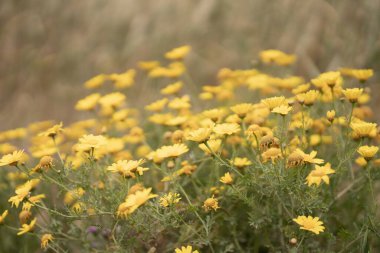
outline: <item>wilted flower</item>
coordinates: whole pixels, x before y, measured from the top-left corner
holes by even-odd
[[[169,192],[160,198],[159,202],[161,206],[166,207],[173,205],[179,202],[181,199],[180,195],[177,193]]]
[[[209,211],[213,210],[215,211],[219,208],[220,208],[218,204],[218,200],[212,196],[211,198],[207,198],[204,202],[203,207],[205,210],[205,211]]]
[[[41,238],[41,247],[42,249],[46,249],[48,246],[50,242],[54,240],[54,238],[52,234],[43,234]]]
[[[334,121],[335,115],[336,114],[335,110],[329,110],[331,111],[327,111],[326,116],[329,121],[332,122]]]
[[[33,230],[37,220],[37,218],[35,218],[29,223],[31,224],[24,224],[23,223],[22,228],[18,229],[21,231],[16,234],[18,235],[22,235]]]

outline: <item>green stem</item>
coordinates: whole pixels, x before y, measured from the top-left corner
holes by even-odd
[[[242,174],[236,169],[232,166],[226,162],[218,155],[213,151],[207,143],[206,141],[205,144],[206,146],[212,154],[214,158],[215,158],[223,165],[230,168],[231,169],[236,173],[241,176],[243,176],[243,174]]]

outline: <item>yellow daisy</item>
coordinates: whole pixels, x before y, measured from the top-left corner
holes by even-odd
[[[23,159],[24,151],[22,150],[18,150],[20,151],[15,151],[11,154],[4,155],[0,160],[0,167],[8,165],[15,166]]]
[[[323,222],[319,220],[319,217],[315,217],[309,216],[308,217],[304,216],[299,216],[296,218],[292,220],[299,225],[300,225],[300,229],[310,231],[316,234],[320,234],[319,233],[324,231],[325,229],[324,225],[323,227]]]

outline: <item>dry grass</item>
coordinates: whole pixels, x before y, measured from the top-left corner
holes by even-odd
[[[182,44],[191,44],[194,50],[188,62],[191,73],[197,73],[195,81],[199,84],[213,83],[216,69],[225,66],[236,68],[248,67],[261,49],[276,48],[298,54],[300,59],[296,67],[296,72],[311,77],[322,71],[343,66],[380,68],[380,0],[343,1],[251,0],[193,0],[189,1],[167,0],[158,1],[148,0],[125,0],[103,1],[99,0],[35,1],[22,0],[18,1],[6,0],[0,2],[0,56],[0,90],[0,129],[6,129],[27,124],[35,120],[52,119],[61,119],[67,122],[72,121],[72,108],[76,100],[83,96],[82,89],[77,88],[88,78],[98,73],[120,71],[133,66],[138,60],[159,58],[161,52]],[[373,87],[375,101],[380,100],[378,88]]]

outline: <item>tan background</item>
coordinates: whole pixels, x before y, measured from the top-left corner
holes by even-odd
[[[380,0],[338,0],[334,1],[290,0],[187,0],[61,0],[2,0],[0,7],[0,130],[18,127],[37,120],[54,119],[70,122],[78,116],[72,114],[75,101],[87,93],[81,86],[85,80],[98,73],[108,73],[120,71],[133,66],[139,60],[154,59],[173,47],[189,43],[194,49],[187,62],[197,84],[215,83],[215,71],[221,67],[243,68],[248,66],[261,49],[278,48],[290,53],[296,53],[300,58],[296,67],[296,73],[312,77],[323,71],[343,66],[356,67],[373,67],[378,73],[380,68]],[[373,103],[379,100],[378,75],[372,79]]]

